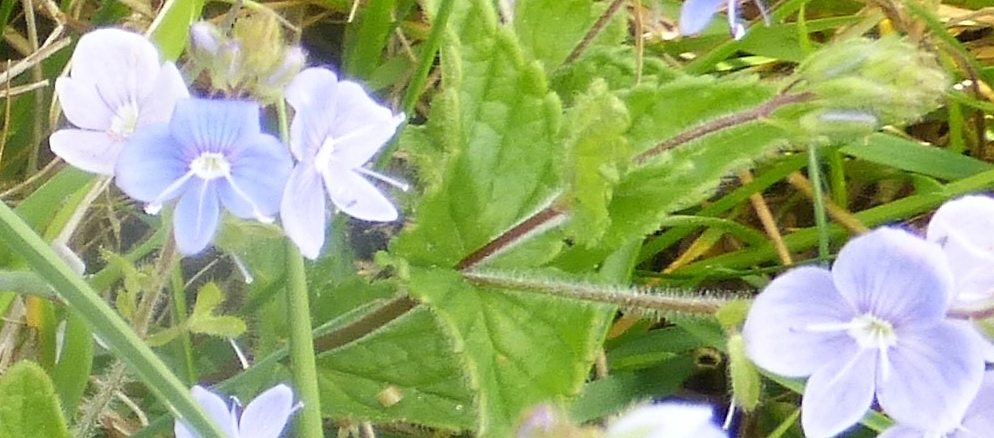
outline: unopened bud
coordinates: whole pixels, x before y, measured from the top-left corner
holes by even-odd
[[[838,141],[859,138],[871,134],[879,129],[881,125],[878,117],[866,111],[847,109],[825,109],[806,114],[799,120],[802,127],[809,132],[828,136]]]
[[[870,118],[876,118],[879,125],[911,123],[938,106],[948,84],[946,75],[929,53],[906,41],[896,37],[888,37],[877,40],[859,38],[829,45],[814,54],[800,66],[795,74],[797,85],[790,91],[814,94],[817,98],[812,103],[812,114],[805,116],[807,128],[842,127],[842,132],[850,132],[850,128],[862,128],[869,125]]]
[[[736,405],[748,412],[753,410],[758,406],[762,390],[760,375],[755,366],[747,357],[744,337],[737,333],[730,336],[727,342],[728,359],[729,363],[728,368],[732,386],[732,395]]]
[[[267,88],[273,89],[278,93],[302,70],[306,63],[306,53],[300,46],[291,46],[284,54],[283,62],[278,67],[268,78],[262,85]]]
[[[223,37],[220,31],[213,25],[207,22],[201,21],[192,25],[190,29],[190,42],[193,56],[199,61],[207,61],[212,57],[216,56]]]
[[[237,89],[244,76],[242,67],[243,52],[239,41],[233,40],[229,40],[221,44],[210,68],[211,79],[214,86],[225,90],[229,90]]]

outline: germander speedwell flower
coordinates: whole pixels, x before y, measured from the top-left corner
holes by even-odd
[[[221,427],[228,438],[278,438],[288,422],[290,417],[301,405],[294,402],[293,390],[285,384],[279,384],[262,393],[246,406],[243,412],[239,416],[237,403],[228,404],[219,396],[199,386],[194,386],[191,391],[194,398]],[[185,422],[177,420],[174,425],[175,438],[196,438],[200,436],[193,432]]]
[[[365,178],[371,176],[396,185],[400,184],[362,167],[393,135],[404,118],[403,114],[394,116],[390,110],[375,103],[358,84],[347,81],[339,81],[333,72],[319,68],[308,68],[299,73],[285,89],[285,99],[296,110],[290,129],[290,149],[298,161],[289,178],[281,206],[281,218],[286,233],[297,245],[305,257],[316,259],[324,243],[327,211],[326,198],[330,198],[337,209],[356,218],[369,221],[392,221],[398,217],[397,208]]]
[[[740,20],[738,9],[740,0],[686,0],[682,5],[678,24],[681,35],[694,35],[704,30],[711,21],[712,17],[717,13],[723,3],[727,6],[728,25],[734,39],[741,39],[746,33],[745,25]],[[768,13],[764,4],[759,0],[754,1],[769,24]]]
[[[979,392],[976,397],[967,409],[961,421],[955,428],[939,431],[918,429],[901,424],[893,426],[884,431],[878,438],[989,438],[994,436],[994,415],[990,415],[994,410],[994,372],[985,372],[983,383]]]
[[[728,434],[719,427],[713,423],[713,412],[709,405],[672,402],[658,403],[637,408],[626,414],[608,426],[606,438],[727,438]]]
[[[52,151],[71,165],[90,172],[107,175],[113,175],[117,158],[128,137],[141,128],[153,124],[168,121],[177,100],[189,96],[181,75],[172,62],[160,62],[158,52],[149,40],[140,35],[118,29],[100,29],[82,36],[73,54],[70,76],[56,79],[55,89],[66,118],[80,129],[63,129],[51,134],[50,143]]]
[[[135,134],[120,155],[116,169],[116,184],[129,196],[147,203],[146,212],[156,214],[165,203],[178,198],[174,213],[174,232],[177,245],[181,252],[188,255],[200,252],[210,243],[218,227],[222,205],[236,216],[270,222],[278,210],[281,196],[292,164],[290,155],[278,139],[260,131],[258,104],[242,101],[189,99],[178,102],[170,123],[150,126]]]
[[[954,309],[968,311],[989,309],[994,306],[994,199],[981,195],[972,195],[959,198],[945,203],[935,213],[929,223],[926,236],[928,240],[940,244],[950,262],[956,286],[956,295],[953,305]]]
[[[902,230],[883,228],[855,238],[842,248],[831,271],[816,267],[802,267],[790,271],[772,281],[754,301],[743,330],[747,353],[758,366],[785,377],[808,377],[802,404],[802,423],[806,436],[815,438],[835,436],[860,420],[874,401],[897,422],[924,430],[949,430],[956,426],[980,387],[984,366],[981,341],[968,323],[945,319],[953,293],[952,274],[941,248]]]

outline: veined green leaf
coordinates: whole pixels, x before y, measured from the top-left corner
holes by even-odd
[[[612,221],[603,245],[607,246],[652,232],[666,215],[702,201],[711,196],[722,180],[736,170],[747,167],[779,146],[784,145],[789,137],[787,132],[761,120],[745,120],[703,135],[687,136],[687,133],[720,119],[753,110],[772,97],[775,92],[773,85],[751,79],[716,81],[706,77],[688,77],[674,81],[659,88],[638,87],[625,97],[632,115],[632,122],[629,139],[635,151],[647,151],[666,141],[676,142],[672,148],[646,160],[624,175],[615,190],[609,209],[611,217],[625,219]]]
[[[457,345],[453,343],[438,318],[425,307],[419,307],[358,340],[319,355],[317,360],[322,403],[326,415],[337,418],[355,418],[380,422],[407,421],[454,431],[471,429],[474,425],[474,397],[469,388],[471,381],[464,373]]]
[[[524,52],[531,57],[542,62],[547,72],[552,72],[563,63],[606,9],[607,2],[596,3],[589,0],[520,0],[513,3],[514,28]],[[593,42],[605,45],[615,45],[623,41],[627,34],[625,15],[622,11],[617,11],[612,20]]]
[[[542,68],[538,63],[526,61],[509,30],[497,26],[495,13],[487,1],[460,2],[461,9],[454,11],[450,22],[451,30],[442,43],[442,91],[434,101],[427,129],[428,138],[442,146],[445,155],[435,155],[435,165],[444,165],[443,185],[429,188],[417,210],[415,225],[394,242],[394,249],[412,262],[451,266],[542,206],[559,188],[556,159],[562,154],[559,139],[562,111],[559,99],[549,91]]]
[[[0,414],[0,437],[7,438],[38,437],[49,437],[53,438],[70,437],[68,432],[51,379],[39,365],[28,361],[21,361],[5,372],[0,382]]]
[[[457,272],[440,269],[413,269],[411,277],[411,294],[434,308],[451,327],[467,360],[472,380],[479,390],[477,406],[479,412],[478,435],[502,437],[513,435],[512,430],[522,413],[539,403],[563,403],[579,394],[606,329],[610,306],[601,306],[551,297],[493,288],[480,288],[467,284]]]
[[[566,145],[568,149],[566,171],[569,187],[568,197],[572,202],[573,217],[569,225],[577,243],[587,245],[597,242],[606,230],[610,222],[608,206],[611,201],[613,188],[627,168],[630,153],[627,140],[624,135],[629,127],[628,113],[624,103],[608,90],[606,82],[597,79],[586,93],[578,97],[574,106],[567,112]]]

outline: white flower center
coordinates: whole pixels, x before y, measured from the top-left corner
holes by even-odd
[[[897,344],[897,336],[891,323],[887,321],[870,314],[864,314],[853,319],[850,324],[847,332],[857,343],[861,348],[884,350]]]
[[[110,134],[120,139],[126,139],[136,130],[139,114],[138,105],[132,100],[129,101],[118,107],[111,121]]]
[[[321,172],[326,171],[329,163],[335,151],[335,147],[337,142],[333,137],[329,135],[323,141],[315,158],[315,167]]]
[[[230,165],[223,154],[215,152],[206,152],[194,159],[190,164],[190,170],[198,177],[204,180],[210,180],[218,178],[222,178],[230,175]]]

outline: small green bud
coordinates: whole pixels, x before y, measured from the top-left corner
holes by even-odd
[[[732,394],[735,404],[747,412],[753,411],[759,404],[762,388],[760,376],[756,368],[746,355],[745,343],[742,335],[738,333],[730,336],[727,342],[727,348],[729,360],[728,368],[732,386]]]
[[[878,40],[856,39],[829,45],[814,54],[800,66],[795,74],[796,84],[790,91],[796,93],[811,93],[818,97],[810,104],[810,113],[802,117],[801,126],[815,134],[833,136],[840,134],[844,136],[871,132],[883,125],[908,123],[918,119],[939,105],[948,85],[948,78],[932,56],[915,45],[896,37],[887,37]]]
[[[247,12],[236,21],[232,31],[233,38],[239,41],[246,49],[241,67],[246,75],[257,78],[268,78],[272,72],[278,69],[283,59],[286,48],[279,22],[272,14]]]
[[[837,140],[852,139],[857,139],[873,133],[878,129],[880,125],[878,117],[866,111],[854,109],[825,109],[806,114],[800,120],[801,126],[807,131],[822,134]]]
[[[192,25],[190,29],[190,43],[191,55],[199,62],[205,63],[216,55],[224,37],[220,31],[212,24],[208,22],[202,21]]]
[[[292,46],[287,49],[282,62],[264,81],[260,81],[256,91],[259,96],[276,99],[281,95],[284,87],[302,70],[306,63],[306,52],[301,48],[297,46]]]

